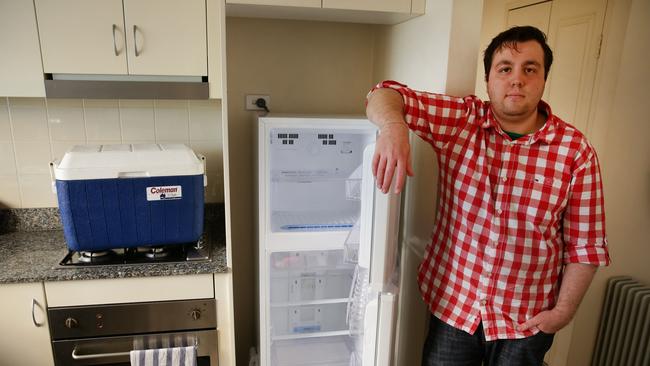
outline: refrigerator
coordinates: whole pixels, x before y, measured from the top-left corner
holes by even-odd
[[[302,366],[317,365],[340,366],[387,366],[392,364],[399,286],[398,232],[399,228],[400,196],[392,193],[383,194],[376,188],[371,165],[377,133],[376,127],[364,118],[267,116],[258,118],[258,226],[259,359],[262,366]]]

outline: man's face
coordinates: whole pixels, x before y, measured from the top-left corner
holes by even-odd
[[[517,43],[517,49],[503,47],[494,54],[487,83],[487,89],[493,111],[498,119],[504,122],[516,123],[524,120],[537,110],[538,104],[544,91],[545,82],[544,75],[544,55],[541,45],[535,41]]]

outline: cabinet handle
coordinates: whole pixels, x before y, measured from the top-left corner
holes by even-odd
[[[138,28],[137,29],[137,25],[133,25],[133,37],[135,56],[138,57],[139,55],[139,53],[137,45],[136,33]]]
[[[112,33],[114,45],[114,52],[115,56],[119,56],[119,54],[116,43],[116,37],[115,33],[116,33],[117,26],[118,25],[114,24],[112,26]]]
[[[37,327],[43,326],[41,325],[43,324],[39,324],[36,319],[35,314],[35,309],[37,305],[37,303],[36,299],[33,298],[32,301],[32,307],[31,312],[33,324]]]

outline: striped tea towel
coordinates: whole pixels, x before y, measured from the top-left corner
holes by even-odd
[[[197,362],[196,347],[192,346],[188,346],[186,347],[180,347],[138,350],[134,350],[130,351],[130,360],[131,366],[196,366]]]

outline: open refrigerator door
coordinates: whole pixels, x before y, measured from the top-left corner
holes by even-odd
[[[396,314],[396,297],[399,290],[398,272],[396,268],[398,261],[397,237],[399,228],[400,196],[393,193],[381,194],[375,187],[371,164],[375,145],[371,144],[364,150],[364,162],[362,167],[361,208],[360,218],[345,242],[345,252],[353,253],[357,249],[356,254],[348,257],[357,259],[350,294],[347,318],[351,335],[355,340],[355,351],[350,363],[351,366],[387,366],[391,364]]]

